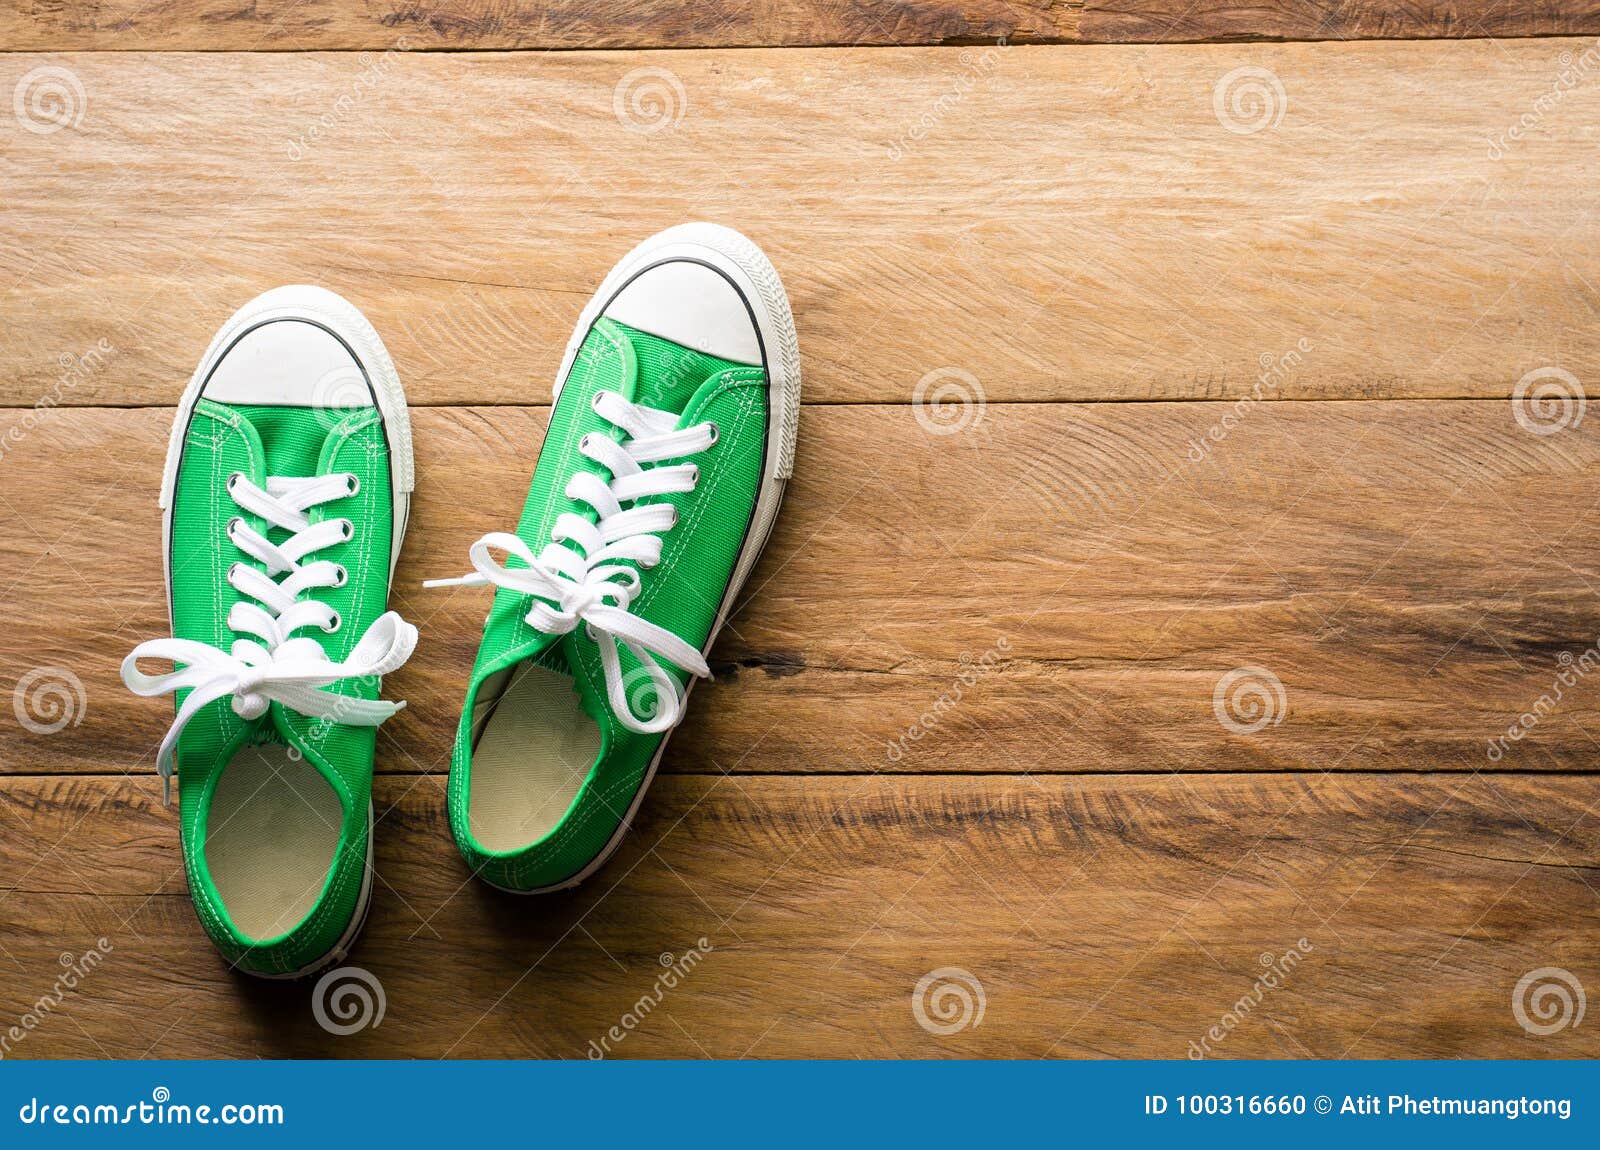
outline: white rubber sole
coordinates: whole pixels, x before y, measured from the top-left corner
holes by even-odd
[[[800,407],[801,378],[797,336],[791,308],[776,269],[755,244],[731,228],[707,223],[692,223],[670,228],[642,242],[616,265],[583,309],[559,370],[553,396],[557,400],[584,338],[614,296],[634,277],[653,264],[675,259],[692,259],[712,265],[735,282],[755,316],[769,376],[769,432],[762,479],[747,533],[726,592],[701,655],[708,655],[770,536],[792,470]],[[486,883],[508,893],[534,895],[573,889],[602,868],[621,845],[652,782],[672,732],[667,731],[618,828],[596,857],[574,876],[557,884],[527,890]],[[688,680],[686,701],[698,679]]]
[[[175,483],[187,428],[206,381],[228,350],[249,331],[267,322],[294,319],[315,323],[340,339],[356,356],[372,388],[390,446],[395,523],[391,551],[391,581],[409,520],[409,503],[415,480],[414,456],[408,410],[396,369],[375,329],[360,311],[334,292],[310,285],[291,285],[267,291],[237,310],[216,334],[181,397],[171,431],[159,499],[162,515],[162,549],[170,626],[172,622],[170,546]],[[345,958],[365,923],[370,904],[373,873],[373,809],[369,801],[369,821],[363,881],[356,912],[344,934],[328,953],[294,972],[265,973],[237,968],[255,977],[277,980],[302,978],[318,972]]]

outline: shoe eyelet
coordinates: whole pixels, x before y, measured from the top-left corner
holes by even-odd
[[[672,512],[672,521],[669,526],[668,530],[675,528],[679,522],[679,513],[677,507],[674,505],[669,505]]]
[[[580,453],[587,453],[593,437],[592,434],[586,434],[580,438],[579,446]]]
[[[236,542],[234,538],[235,531],[237,526],[243,523],[242,517],[234,516],[228,520],[225,529],[225,534],[230,542]]]
[[[233,584],[236,571],[244,567],[244,564],[240,562],[233,562],[228,568],[225,574],[225,581],[231,584]]]
[[[598,390],[591,395],[591,408],[598,412],[601,398],[605,393],[603,390]]]
[[[341,564],[336,566],[336,582],[332,585],[335,587],[342,587],[348,582],[348,570]]]
[[[354,533],[354,527],[352,522],[349,518],[340,519],[342,537],[346,541],[353,539]]]
[[[337,611],[333,611],[333,618],[329,624],[325,625],[321,628],[325,633],[332,634],[336,633],[342,628],[342,617]]]
[[[692,475],[690,481],[692,487],[697,486],[700,478],[700,470],[698,465],[690,464],[692,471]]]
[[[346,473],[346,497],[352,497],[359,493],[361,486],[359,477],[353,473]]]
[[[718,425],[715,421],[708,421],[708,425],[711,435],[711,439],[708,447],[716,444],[720,437],[720,431]]]
[[[235,471],[228,476],[225,485],[226,489],[230,494],[234,491],[237,484],[243,477],[243,472]]]

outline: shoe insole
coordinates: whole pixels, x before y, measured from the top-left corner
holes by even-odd
[[[472,837],[487,851],[500,852],[521,849],[541,840],[561,822],[596,761],[601,743],[599,726],[582,710],[571,676],[527,661],[512,670],[510,681],[483,721],[472,758],[468,820]]]
[[[212,880],[234,925],[256,942],[278,937],[298,925],[316,904],[336,857],[343,815],[337,793],[310,762],[290,756],[287,746],[266,745],[243,748],[225,767],[214,792],[206,824],[205,857]]]

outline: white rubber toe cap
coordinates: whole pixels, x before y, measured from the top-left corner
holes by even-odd
[[[370,406],[375,402],[373,392],[362,369],[345,344],[324,327],[303,318],[271,319],[245,331],[222,355],[200,391],[210,400],[230,404],[343,408]]]
[[[686,259],[674,259],[651,266],[634,277],[612,300],[602,314],[616,322],[725,360],[760,366],[762,362],[760,341],[747,304],[726,276],[704,263]]]

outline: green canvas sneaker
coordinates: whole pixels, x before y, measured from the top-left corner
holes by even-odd
[[[517,531],[486,534],[469,550],[474,573],[430,585],[494,585],[497,589],[467,691],[449,778],[448,801],[453,835],[473,871],[495,886],[521,893],[572,887],[598,869],[618,844],[656,770],[670,730],[682,719],[691,678],[710,675],[704,657],[768,538],[792,467],[800,388],[799,356],[791,311],[776,271],[757,247],[735,231],[708,224],[688,224],[660,233],[637,247],[613,270],[584,310],[557,377],[554,405]]]
[[[371,895],[371,782],[377,726],[403,704],[379,701],[380,677],[403,665],[416,644],[416,629],[385,607],[414,482],[409,422],[398,376],[377,334],[352,305],[323,289],[295,285],[269,292],[237,311],[215,338],[181,399],[171,436],[160,498],[172,637],[141,643],[122,664],[123,681],[140,696],[176,692],[177,715],[157,754],[165,791],[177,770],[182,848],[191,896],[203,927],[230,963],[253,974],[285,978],[306,974],[343,957],[359,930]],[[172,661],[170,673],[144,674],[139,660]]]

